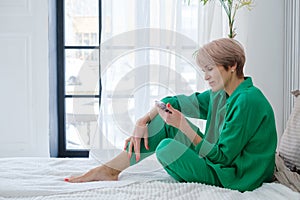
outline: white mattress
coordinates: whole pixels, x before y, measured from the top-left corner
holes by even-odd
[[[81,174],[94,167],[102,163],[93,159],[37,158],[4,158],[0,159],[0,200],[13,199],[25,200],[56,199],[64,200],[75,199],[136,199],[206,199],[212,200],[216,199],[220,200],[227,199],[253,199],[257,200],[264,199],[281,200],[288,199],[286,200],[300,199],[300,194],[295,192],[280,184],[276,183],[266,183],[254,191],[241,193],[237,191],[196,183],[179,183],[173,180],[161,167],[154,157],[150,157],[136,165],[129,168],[120,174],[119,181],[92,182],[88,183],[77,183],[75,184],[64,182],[64,178],[76,174]]]

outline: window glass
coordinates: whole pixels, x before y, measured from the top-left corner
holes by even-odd
[[[65,12],[64,16],[65,22],[64,20],[65,28],[65,46],[87,46],[89,45],[94,46],[98,45],[99,41],[99,17],[98,0],[65,0]]]
[[[94,134],[97,129],[98,107],[99,102],[98,98],[65,98],[66,111],[65,115],[66,123],[66,148],[68,150],[77,149],[89,149],[90,145],[90,139],[92,134]]]
[[[99,49],[67,49],[65,52],[65,91],[66,95],[99,95],[99,88],[97,87],[99,80]]]

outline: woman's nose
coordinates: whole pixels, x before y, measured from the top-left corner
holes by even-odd
[[[205,73],[205,78],[204,76],[205,80],[209,80],[210,77],[208,73]]]

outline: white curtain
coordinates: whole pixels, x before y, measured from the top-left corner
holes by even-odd
[[[193,54],[201,45],[215,38],[224,37],[223,30],[222,9],[218,3],[211,2],[205,6],[197,0],[191,0],[190,6],[183,0],[102,0],[102,33],[100,58],[101,56],[101,71],[102,93],[97,132],[91,135],[91,155],[97,156],[97,149],[114,149],[121,150],[124,144],[124,140],[131,135],[136,120],[150,110],[154,104],[154,100],[170,95],[181,94],[190,94],[196,91],[202,91],[208,88],[203,78],[202,73],[194,61]],[[200,129],[204,129],[204,122],[195,120]]]
[[[300,59],[299,61],[300,53],[300,4],[299,0],[285,0],[285,38],[284,42],[285,42],[284,68],[284,128],[286,122],[289,117],[294,104],[294,100],[292,95],[290,92],[294,90],[300,89]]]

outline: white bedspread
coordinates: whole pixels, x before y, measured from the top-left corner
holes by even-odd
[[[274,183],[266,183],[261,187],[254,191],[241,193],[237,191],[195,183],[179,183],[175,181],[163,170],[155,159],[151,157],[124,171],[120,176],[118,181],[93,182],[72,184],[64,181],[64,178],[71,175],[80,174],[100,164],[100,163],[92,159],[80,159],[18,158],[4,158],[0,159],[0,200],[13,199],[27,200],[32,199],[59,199],[63,200],[72,199],[161,199],[207,199],[211,200],[218,199],[266,199],[279,200],[288,199],[286,200],[300,199],[300,194],[292,191],[288,188],[280,184]]]

